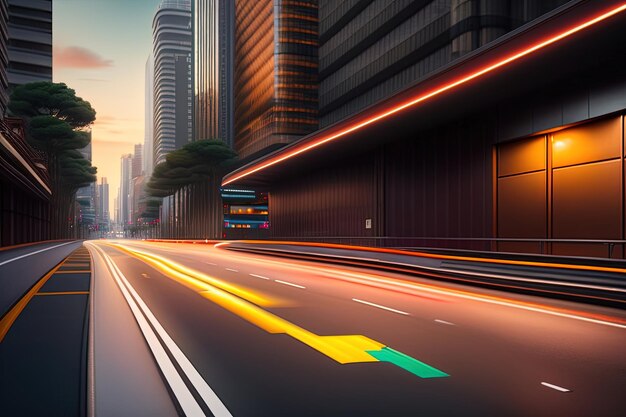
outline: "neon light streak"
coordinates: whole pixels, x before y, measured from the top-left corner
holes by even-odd
[[[442,86],[363,121],[348,127],[330,136],[320,138],[307,145],[303,145],[287,152],[282,156],[274,158],[254,168],[252,167],[222,182],[222,187],[245,177],[327,143],[343,137],[348,134],[416,105],[475,79],[483,76],[548,46],[598,23],[626,10],[626,4],[621,5],[599,16],[558,34],[497,62]]]

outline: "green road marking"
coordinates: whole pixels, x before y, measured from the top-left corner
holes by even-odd
[[[389,362],[406,370],[421,378],[430,378],[447,377],[449,375],[429,365],[419,361],[407,355],[388,347],[385,347],[380,350],[372,350],[366,352],[378,360],[384,362]]]

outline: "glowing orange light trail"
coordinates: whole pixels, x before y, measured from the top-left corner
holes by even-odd
[[[587,28],[626,10],[626,2],[603,14],[547,39],[519,52],[450,83],[444,85],[372,117],[329,136],[320,138],[307,145],[302,145],[286,152],[283,156],[277,156],[256,167],[252,167],[222,182],[223,187],[245,177],[303,153],[344,136],[369,125],[443,93],[509,64]]]

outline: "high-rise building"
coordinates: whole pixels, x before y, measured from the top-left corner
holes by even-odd
[[[441,0],[419,1],[406,0],[396,1],[391,6],[389,0],[376,0],[365,2],[320,2],[319,91],[320,126],[327,126],[353,114],[388,96],[392,93],[423,79],[434,71],[533,19],[567,2],[567,0],[526,0],[513,2],[497,0]]]
[[[109,223],[110,219],[109,210],[109,185],[106,177],[102,177],[100,182],[97,186],[97,197],[96,214],[97,222],[101,230],[108,230]]]
[[[143,170],[146,177],[150,177],[152,173],[154,165],[154,89],[154,65],[152,52],[150,53],[145,66],[145,128],[144,135],[143,158]]]
[[[194,139],[220,139],[233,147],[233,98],[232,83],[233,79],[234,3],[229,0],[194,0],[193,7],[194,61]]]
[[[142,155],[143,151],[143,144],[134,144],[134,152],[132,161],[131,178],[135,178],[142,175],[142,163],[143,159]]]
[[[8,81],[10,87],[31,82],[52,80],[52,0],[8,0]]]
[[[304,0],[296,2],[285,2],[277,0],[264,0],[252,1],[236,0],[235,5],[235,54],[234,77],[234,146],[240,157],[245,157],[289,143],[315,130],[318,125],[317,73],[318,69],[318,12],[316,0]]]
[[[122,225],[128,225],[131,220],[131,198],[132,176],[131,178],[132,170],[132,166],[133,154],[126,154],[121,157],[121,172],[119,192],[118,202],[119,208],[119,223]]]
[[[80,205],[80,220],[82,224],[92,226],[96,224],[96,183],[90,183],[90,184],[77,190],[76,195],[76,199]],[[92,144],[90,139],[89,144],[85,147],[79,150],[79,151],[84,158],[90,162],[92,161]],[[87,133],[91,136],[91,132]]]
[[[192,45],[191,22],[191,7],[190,0],[163,0],[157,10],[153,20],[154,93],[153,105],[154,111],[154,164],[163,163],[166,154],[185,145],[192,140],[193,129],[192,88]]]
[[[0,118],[4,117],[9,99],[9,85],[7,72],[8,62],[8,50],[7,46],[8,42],[8,5],[7,0],[0,0]]]

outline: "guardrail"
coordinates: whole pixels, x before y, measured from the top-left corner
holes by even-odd
[[[348,237],[326,236],[309,236],[305,237],[271,237],[266,240],[280,241],[313,242],[342,244],[360,246],[368,246],[413,249],[424,249],[429,248],[479,250],[495,252],[501,252],[499,243],[528,243],[536,245],[537,254],[552,254],[552,245],[557,244],[590,245],[601,245],[606,246],[607,259],[613,258],[615,247],[626,248],[626,240],[596,239],[552,239],[530,238],[481,238],[447,237],[386,237],[368,237],[358,236]]]

